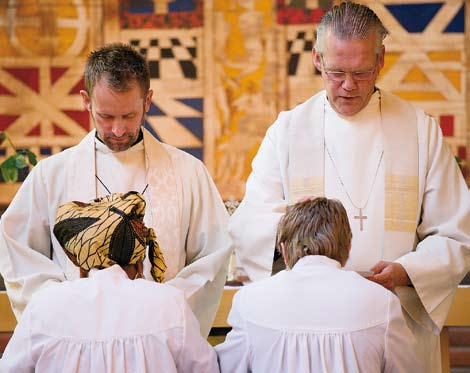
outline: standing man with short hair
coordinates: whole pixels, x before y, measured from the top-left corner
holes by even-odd
[[[245,198],[231,219],[229,230],[234,240],[238,263],[253,282],[271,275],[276,225],[285,212],[285,207],[305,197],[324,196],[341,200],[347,210],[353,233],[352,249],[345,268],[371,272],[370,279],[395,292],[399,297],[411,329],[419,339],[420,354],[426,362],[425,372],[440,371],[439,334],[446,319],[456,288],[470,268],[470,208],[468,188],[435,119],[403,100],[377,87],[375,83],[384,62],[385,47],[382,43],[387,33],[380,19],[369,7],[350,2],[343,2],[326,13],[318,26],[316,43],[313,52],[314,65],[321,73],[325,89],[293,109],[282,113],[269,129],[253,162],[253,170],[247,182]]]
[[[164,281],[184,291],[188,302],[200,322],[202,335],[207,336],[212,325],[226,278],[227,263],[231,248],[231,241],[226,230],[228,216],[214,183],[203,164],[197,159],[182,151],[158,141],[142,126],[145,114],[150,108],[153,92],[150,88],[150,78],[147,60],[128,45],[117,43],[104,46],[89,54],[85,70],[85,89],[80,92],[85,106],[92,116],[95,128],[77,145],[38,163],[27,178],[1,219],[0,226],[0,268],[15,315],[19,317],[34,292],[45,285],[78,278],[78,270],[67,258],[52,234],[53,223],[58,206],[66,201],[88,201],[107,194],[134,191],[142,193],[147,203],[146,225],[154,229],[163,252],[167,268]],[[144,277],[151,278],[147,258],[144,264]]]

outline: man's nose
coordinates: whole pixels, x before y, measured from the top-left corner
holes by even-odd
[[[124,122],[122,120],[116,119],[112,127],[112,132],[114,136],[119,137],[123,136],[126,132],[126,130]]]
[[[355,80],[354,79],[352,74],[348,72],[348,73],[345,74],[345,78],[342,85],[345,90],[352,90],[356,88],[357,86],[357,84]]]

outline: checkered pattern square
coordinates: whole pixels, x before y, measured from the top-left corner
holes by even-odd
[[[141,53],[146,56],[150,66],[151,79],[159,79],[162,77],[169,78],[198,79],[198,70],[196,61],[197,53],[197,41],[195,36],[190,37],[170,37],[148,38],[131,39],[129,43]]]

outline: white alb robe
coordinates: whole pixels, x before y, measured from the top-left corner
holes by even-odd
[[[228,215],[215,186],[202,162],[182,151],[157,141],[149,132],[143,129],[144,136],[143,143],[128,151],[130,155],[120,160],[113,153],[105,152],[99,144],[95,152],[95,130],[91,131],[78,145],[41,161],[34,167],[0,220],[0,272],[3,276],[14,313],[18,319],[33,293],[41,287],[56,282],[76,279],[79,273],[78,268],[69,260],[53,235],[54,220],[58,206],[72,200],[87,202],[106,192],[95,178],[95,172],[112,192],[124,192],[126,187],[139,192],[149,184],[144,196],[147,202],[145,220],[146,225],[154,229],[168,268],[165,274],[165,281],[184,291],[188,302],[200,323],[202,335],[207,337],[216,313],[226,276],[228,258],[230,254],[232,242],[226,230]],[[132,153],[136,152],[136,157],[143,157],[138,149],[143,146],[144,157],[144,167],[119,174],[123,169],[136,166]],[[144,263],[145,276],[150,279],[148,264]],[[111,170],[117,163],[121,163],[120,169]]]
[[[398,298],[381,286],[366,280],[353,271],[342,270],[339,262],[324,256],[310,255],[300,259],[291,270],[284,270],[269,278],[254,282],[240,289],[235,295],[228,320],[233,329],[227,336],[225,342],[215,347],[222,373],[268,372],[272,373],[283,372],[377,373],[381,372],[408,373],[425,373],[416,355],[416,341],[406,325]]]
[[[423,331],[421,347],[428,344],[425,351],[430,369],[439,369],[438,334],[445,320],[457,286],[470,267],[470,206],[468,190],[464,180],[435,120],[427,115],[418,122],[418,208],[421,212],[416,232],[415,247],[404,247],[389,245],[393,249],[384,251],[384,161],[380,165],[374,185],[364,212],[368,219],[363,222],[364,231],[360,231],[359,221],[353,217],[358,215],[358,210],[353,206],[339,180],[339,174],[354,204],[361,207],[367,200],[385,140],[380,129],[380,115],[376,92],[367,107],[353,117],[341,117],[329,106],[324,90],[301,105],[306,112],[320,100],[325,100],[325,142],[337,167],[336,171],[328,155],[324,155],[324,196],[341,200],[346,208],[353,233],[351,256],[345,267],[356,270],[367,270],[379,260],[397,261],[405,267],[414,288],[398,288],[397,292],[407,312],[411,314],[410,325],[417,335]],[[269,129],[253,162],[253,170],[248,179],[244,199],[230,220],[229,230],[234,241],[238,266],[242,267],[252,280],[258,280],[271,275],[276,226],[280,218],[284,213],[291,194],[288,171],[290,166],[288,143],[292,125],[291,121],[299,107],[290,111],[281,113],[276,121]],[[312,112],[310,117],[301,118],[307,122],[319,126],[318,119],[322,113]],[[316,154],[304,154],[313,159]]]
[[[52,372],[124,372],[219,372],[215,351],[200,334],[199,323],[185,301],[183,292],[171,286],[142,279],[130,280],[120,266],[116,265],[106,269],[92,272],[89,277],[44,288],[35,293],[24,312],[0,362],[1,373]]]

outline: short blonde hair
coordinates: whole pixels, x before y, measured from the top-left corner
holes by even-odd
[[[286,213],[279,222],[276,240],[276,248],[281,251],[280,243],[284,243],[288,265],[291,269],[300,258],[309,255],[323,255],[338,261],[344,266],[349,256],[349,251],[352,235],[348,219],[347,214],[341,202],[337,200],[320,197],[310,200],[300,202],[288,207]]]

